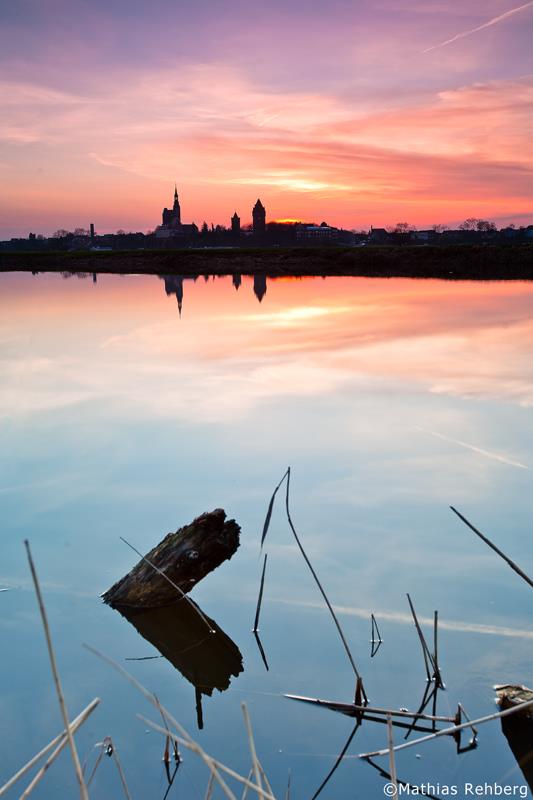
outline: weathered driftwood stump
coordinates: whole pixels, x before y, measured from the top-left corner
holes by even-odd
[[[501,718],[502,730],[522,772],[529,786],[533,791],[533,748],[532,744],[533,734],[533,705],[510,716]],[[500,685],[495,687],[498,705],[504,710],[525,702],[533,701],[533,690],[521,685]]]
[[[204,577],[233,555],[239,546],[240,526],[233,520],[226,520],[225,510],[217,509],[211,512],[202,514],[191,523],[168,535],[142,559],[137,564],[131,571],[102,595],[104,602],[114,607],[153,608],[174,604],[180,596],[179,591],[164,577],[147,562],[150,562],[168,577],[183,593],[187,593]]]

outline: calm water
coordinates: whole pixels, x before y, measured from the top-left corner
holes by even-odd
[[[438,713],[452,716],[460,700],[471,718],[493,711],[493,683],[533,683],[533,592],[449,512],[453,504],[533,574],[531,541],[533,445],[533,285],[518,283],[455,283],[355,279],[243,280],[237,291],[230,278],[187,280],[108,276],[82,280],[54,275],[5,274],[0,277],[2,550],[0,592],[1,680],[0,783],[62,728],[22,542],[29,537],[43,585],[69,708],[73,717],[96,695],[103,704],[78,735],[80,753],[94,761],[93,745],[109,733],[116,742],[134,799],[164,798],[163,741],[135,715],[157,716],[129,684],[80,646],[86,641],[120,662],[156,694],[210,753],[247,775],[249,765],[239,703],[249,704],[261,758],[279,797],[292,771],[293,798],[311,798],[354,726],[349,718],[282,698],[284,692],[351,702],[354,692],[353,672],[288,529],[281,502],[275,510],[267,541],[269,563],[260,630],[270,668],[266,672],[251,633],[261,567],[259,541],[269,496],[289,463],[292,468],[291,501],[294,521],[343,624],[372,704],[417,709],[426,685],[424,667],[405,593],[410,592],[429,636],[434,608],[441,614],[440,661],[447,689],[439,697]],[[119,613],[103,605],[98,596],[138,560],[118,537],[122,535],[145,553],[167,532],[218,506],[243,526],[239,553],[194,589],[193,598],[239,648],[245,669],[226,691],[203,699],[204,729],[197,731],[194,688],[166,659],[124,661],[158,654]],[[445,738],[397,754],[398,777],[414,784],[525,783],[497,722],[480,728],[478,750],[457,756],[453,740]],[[324,791],[323,798],[380,798],[385,780],[370,765],[348,757]],[[192,754],[188,754],[168,797],[203,798],[208,776]],[[53,799],[77,795],[67,752],[32,796]],[[385,726],[365,722],[348,749],[352,755],[386,745]],[[94,780],[92,796],[112,800],[121,795],[113,763],[106,759]],[[373,659],[369,644],[372,611],[385,641]]]

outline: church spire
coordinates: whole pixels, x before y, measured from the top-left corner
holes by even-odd
[[[173,206],[173,223],[174,227],[181,227],[181,212],[177,189],[177,185],[175,183],[175,188]]]

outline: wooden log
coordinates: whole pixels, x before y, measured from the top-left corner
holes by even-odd
[[[496,700],[498,705],[504,710],[516,706],[520,706],[525,703],[529,702],[533,700],[533,690],[523,685],[507,684],[495,685],[494,687],[497,696]],[[513,718],[514,719],[521,716],[533,721],[533,708],[529,706],[518,712]]]
[[[216,509],[200,516],[174,533],[170,533],[124,576],[102,595],[104,602],[115,608],[125,607],[136,608],[154,608],[174,604],[180,595],[180,591],[186,594],[204,577],[235,553],[239,545],[240,526],[233,519],[227,520],[224,510]]]
[[[533,731],[533,714],[532,707],[530,706],[510,717],[501,719],[502,730],[521,770],[529,786],[533,790],[533,749],[532,745]],[[527,687],[519,685],[500,685],[495,687],[498,704],[503,710],[533,700],[533,691]]]

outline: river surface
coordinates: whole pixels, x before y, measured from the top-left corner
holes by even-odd
[[[372,706],[417,709],[427,686],[424,660],[405,594],[409,592],[431,646],[434,609],[439,611],[438,655],[446,690],[438,693],[437,714],[453,717],[460,701],[472,719],[494,711],[494,683],[533,683],[533,591],[449,511],[452,504],[532,575],[533,363],[533,285],[517,282],[477,283],[349,278],[311,279],[166,278],[13,273],[0,275],[0,334],[2,389],[0,400],[0,493],[2,519],[0,594],[0,784],[63,728],[22,540],[29,538],[42,585],[69,712],[72,718],[97,695],[102,704],[76,736],[81,759],[93,766],[99,741],[113,737],[134,800],[164,798],[168,783],[161,761],[165,740],[136,715],[161,723],[157,713],[128,682],[81,646],[86,642],[120,663],[156,695],[208,752],[246,776],[251,768],[240,703],[250,710],[258,752],[278,798],[284,797],[290,772],[293,800],[311,799],[354,728],[354,719],[283,698],[286,693],[353,703],[354,671],[286,521],[283,490],[278,495],[265,545],[268,561],[260,627],[268,672],[252,633],[261,569],[260,537],[271,493],[291,465],[291,512],[296,529],[338,615]],[[219,506],[243,527],[238,553],[193,589],[192,597],[239,649],[244,668],[225,691],[202,697],[204,729],[198,731],[195,689],[190,681],[122,616],[103,604],[99,596],[139,560],[119,537],[146,553],[168,532]],[[398,778],[413,785],[433,784],[433,795],[469,796],[465,785],[499,784],[525,793],[525,782],[497,720],[479,728],[478,748],[458,755],[455,741],[448,736],[397,753]],[[387,779],[355,755],[387,746],[387,725],[364,721],[322,798],[380,798]],[[188,752],[167,797],[203,799],[209,775],[194,754]],[[53,800],[78,795],[67,750],[31,797]],[[105,758],[92,781],[91,797],[114,800],[122,795],[113,760]],[[383,641],[377,653],[370,648],[372,613]],[[185,673],[202,668],[181,653]],[[395,742],[402,742],[406,730],[394,727]],[[19,797],[24,781],[7,796]],[[374,760],[388,771],[388,758]]]

